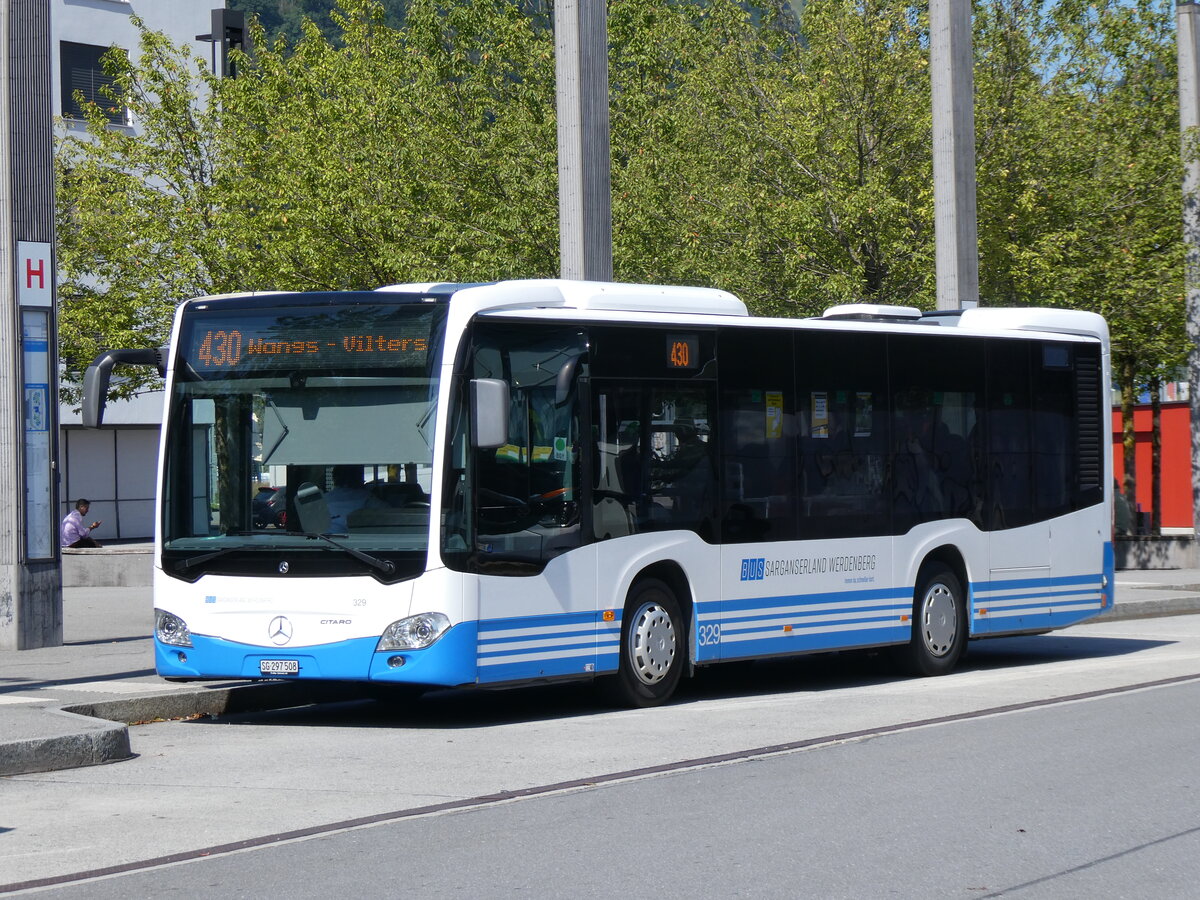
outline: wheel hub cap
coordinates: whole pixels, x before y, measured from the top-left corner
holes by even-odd
[[[957,631],[957,617],[953,593],[944,585],[939,583],[931,586],[924,599],[921,625],[925,643],[930,653],[938,657],[944,656],[951,651]]]
[[[642,606],[635,615],[629,635],[631,661],[633,670],[639,680],[648,685],[656,683],[666,677],[671,668],[676,652],[677,641],[674,626],[668,613],[660,605],[649,603]]]

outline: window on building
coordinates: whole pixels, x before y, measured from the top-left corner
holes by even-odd
[[[122,106],[117,106],[112,99],[102,92],[102,88],[112,84],[114,79],[105,72],[101,57],[112,48],[64,41],[60,45],[62,113],[65,118],[84,119],[84,104],[77,98],[80,94],[84,102],[94,102],[112,123],[122,125],[128,124],[128,110]]]

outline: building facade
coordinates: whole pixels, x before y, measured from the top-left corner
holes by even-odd
[[[1174,391],[1175,385],[1171,385],[1172,391],[1165,392],[1160,411],[1161,471],[1161,524],[1164,534],[1189,534],[1193,532],[1192,470],[1191,463],[1191,415],[1186,393]],[[1129,530],[1134,533],[1148,533],[1153,506],[1152,485],[1153,424],[1152,411],[1148,401],[1138,403],[1134,410],[1134,422],[1136,469],[1136,498],[1126,498],[1131,512]],[[1114,478],[1120,491],[1124,489],[1124,449],[1121,410],[1117,408],[1112,415]]]

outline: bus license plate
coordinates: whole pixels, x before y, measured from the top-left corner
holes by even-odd
[[[290,659],[265,659],[260,661],[260,673],[263,675],[296,675],[299,671],[299,665],[298,660]]]

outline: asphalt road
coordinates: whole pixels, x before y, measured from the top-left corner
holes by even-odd
[[[133,736],[140,758],[119,765],[0,779],[0,892],[28,879],[62,878],[50,896],[328,896],[335,892],[429,896],[703,896],[1192,897],[1200,877],[1200,715],[1200,616],[1096,623],[1047,636],[979,643],[961,672],[942,679],[899,680],[871,656],[830,657],[714,670],[687,687],[676,705],[649,711],[605,711],[580,688],[431,696],[414,705],[360,702],[225,719],[140,725]]]

